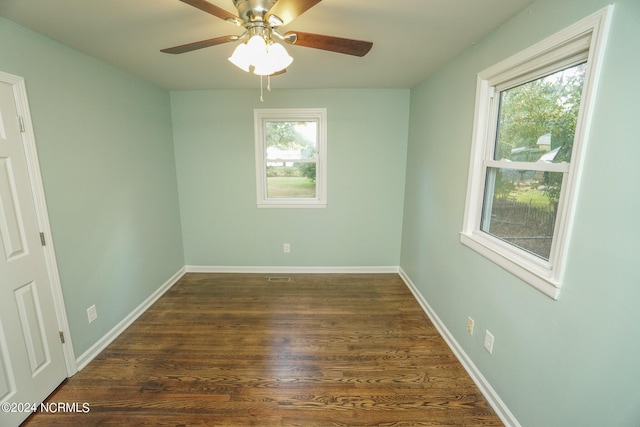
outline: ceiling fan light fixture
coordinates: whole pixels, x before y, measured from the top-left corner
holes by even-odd
[[[267,62],[269,69],[265,71],[271,71],[262,75],[267,75],[271,74],[276,73],[283,70],[289,66],[293,62],[293,58],[289,54],[285,48],[281,44],[271,42],[267,47]],[[256,66],[255,74],[259,74]]]
[[[235,49],[231,57],[228,58],[229,61],[238,67],[246,72],[249,72],[249,68],[251,64],[251,56],[249,47],[244,43],[240,43]]]
[[[254,35],[245,43],[240,43],[235,49],[229,61],[244,71],[249,72],[251,66],[253,66],[253,72],[257,75],[271,75],[288,67],[293,61],[293,59],[282,45],[272,41],[266,42],[263,36],[259,35]]]
[[[261,75],[270,75],[285,69],[293,62],[293,59],[282,45],[272,42],[267,47],[267,53],[263,63],[255,64],[254,74]]]
[[[262,60],[267,53],[267,44],[263,36],[256,34],[251,37],[247,43],[249,50],[249,54],[254,64]]]

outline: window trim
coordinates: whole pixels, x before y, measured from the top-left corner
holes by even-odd
[[[595,97],[613,5],[610,5],[513,56],[479,73],[477,77],[476,99],[472,143],[463,228],[460,234],[461,243],[523,280],[553,299],[558,299],[563,278],[569,244],[585,150],[588,139]],[[553,70],[587,61],[587,66],[571,161],[554,167],[563,173],[563,181],[549,262],[480,230],[487,171],[488,167],[505,167],[501,162],[493,160],[492,154],[497,123],[498,98],[497,94],[501,91],[541,77]],[[534,169],[534,164],[527,164],[528,169]]]
[[[254,109],[255,160],[256,168],[256,192],[258,208],[326,208],[327,202],[327,108],[287,108],[285,109]],[[317,121],[317,134],[316,179],[316,198],[267,198],[266,162],[266,148],[264,130],[264,122],[269,120],[290,121]]]

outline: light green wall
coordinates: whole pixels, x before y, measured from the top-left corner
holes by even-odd
[[[170,103],[168,92],[0,17],[0,70],[25,77],[63,291],[76,356],[82,354],[184,265],[182,248],[171,124]],[[93,304],[97,306],[98,320],[88,325],[86,309]]]
[[[638,181],[634,159],[640,157],[637,130],[640,57],[640,4],[635,0],[617,1],[589,143],[565,283],[559,301],[553,301],[459,243],[467,180],[476,73],[606,5],[603,0],[540,0],[409,92],[405,90],[274,90],[261,105],[257,91],[176,92],[171,94],[0,17],[0,70],[25,77],[29,96],[65,300],[77,356],[86,350],[183,265],[254,266],[364,266],[401,265],[467,353],[523,426],[633,426],[640,420],[640,344],[632,315],[640,295],[640,254],[634,238],[640,236]],[[255,203],[252,109],[274,107],[327,107],[329,119],[328,209],[257,209]],[[490,329],[496,338],[493,356],[482,348],[483,329]],[[100,318],[88,326],[86,308],[95,302]],[[467,315],[476,319],[476,334],[470,337],[465,331]],[[292,254],[282,254],[282,242],[292,243]]]
[[[275,90],[265,94],[265,102],[260,104],[258,91],[212,91],[172,92],[171,100],[186,265],[226,266],[397,266],[399,261],[409,105],[409,90]],[[327,107],[328,127],[328,205],[326,209],[258,209],[256,203],[253,116],[253,108],[300,108]],[[291,244],[291,254],[284,254],[282,248],[284,242]]]
[[[617,0],[594,114],[564,284],[558,302],[547,297],[459,243],[465,200],[473,120],[476,73],[527,47],[607,5],[605,0],[539,0],[411,91],[411,109],[401,265],[462,347],[524,427],[582,426],[636,426],[640,424],[640,340],[633,316],[640,300],[640,252],[637,239],[640,235],[637,160],[640,156],[640,139],[638,130],[640,83],[636,75],[640,67],[640,3],[636,0]],[[496,336],[493,354],[486,352],[481,344],[487,328]],[[467,315],[475,318],[475,334],[470,337],[465,331]]]

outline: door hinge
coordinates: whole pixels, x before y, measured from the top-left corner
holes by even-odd
[[[40,232],[40,238],[42,246],[46,246],[46,242],[45,235],[43,232]]]
[[[25,132],[25,129],[24,120],[22,116],[18,116],[18,121],[20,132],[23,133]]]
[[[59,331],[60,340],[63,345],[65,342],[64,332],[63,331]]]

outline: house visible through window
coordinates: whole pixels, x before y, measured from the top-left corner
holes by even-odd
[[[611,8],[607,7],[536,45],[478,74],[473,142],[467,198],[461,242],[550,296],[557,299],[561,283],[572,220],[575,214],[575,203],[582,160],[585,148],[597,80]]]
[[[326,109],[257,109],[255,113],[257,201],[259,207],[326,207]]]

